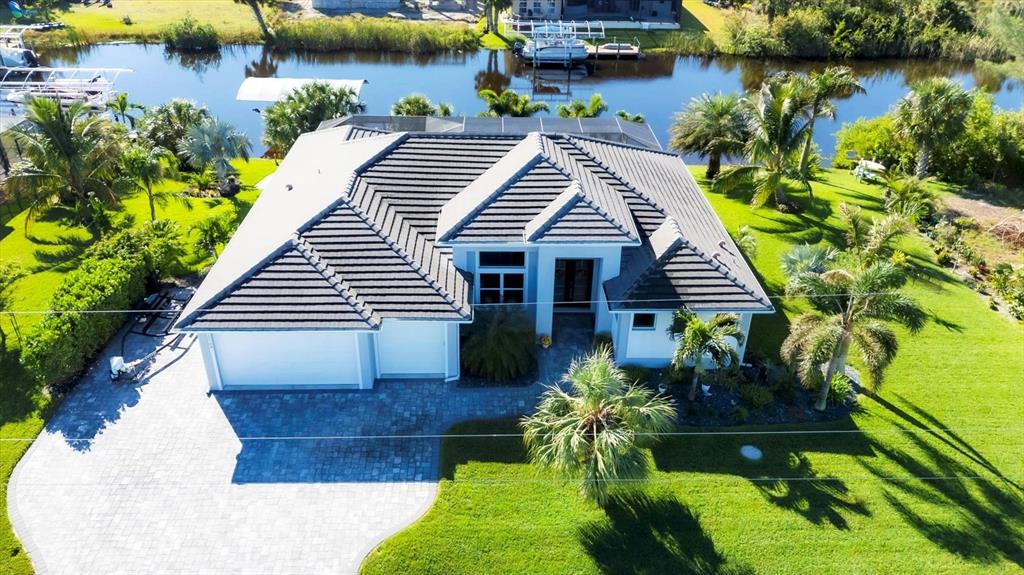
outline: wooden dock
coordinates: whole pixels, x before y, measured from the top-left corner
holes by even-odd
[[[599,45],[587,45],[588,58],[593,59],[637,59],[643,56],[639,46],[623,43],[610,43]]]

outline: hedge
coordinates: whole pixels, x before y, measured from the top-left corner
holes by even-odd
[[[120,310],[129,309],[144,296],[147,267],[143,257],[86,259],[78,269],[68,274],[50,299],[49,310],[36,330],[27,337],[21,356],[21,363],[36,380],[57,388],[82,371],[93,357],[120,328],[126,318],[125,313],[81,313],[87,311]]]

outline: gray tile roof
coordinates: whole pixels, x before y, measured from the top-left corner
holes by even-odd
[[[383,318],[432,319],[461,322],[471,318],[471,285],[450,259],[452,243],[487,243],[609,242],[623,246],[622,274],[604,285],[612,309],[670,309],[685,305],[695,309],[772,310],[764,291],[678,156],[664,152],[578,136],[531,133],[525,136],[421,133],[392,134],[345,125],[304,135],[275,173],[260,185],[265,190],[184,312],[178,326],[196,330],[237,329],[377,329]]]

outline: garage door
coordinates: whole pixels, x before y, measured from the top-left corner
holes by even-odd
[[[381,377],[443,377],[445,372],[447,323],[442,322],[385,320],[378,335],[378,359]]]
[[[331,385],[358,385],[360,372],[357,334],[349,332],[236,332],[213,335],[213,342],[222,382],[225,387],[259,386],[268,388],[277,387]]]

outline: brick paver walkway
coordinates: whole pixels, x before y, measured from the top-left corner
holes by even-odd
[[[107,353],[67,399],[16,468],[8,489],[10,517],[39,574],[303,574],[355,572],[365,554],[383,539],[415,520],[428,509],[435,495],[440,441],[436,436],[458,420],[516,415],[532,408],[541,387],[462,389],[449,382],[380,382],[375,390],[303,393],[243,392],[209,394],[199,349],[188,339],[159,353],[145,379],[135,384],[111,383],[104,369]],[[542,356],[541,377],[550,381],[590,336],[578,336]],[[127,355],[139,358],[157,345],[134,335]]]

